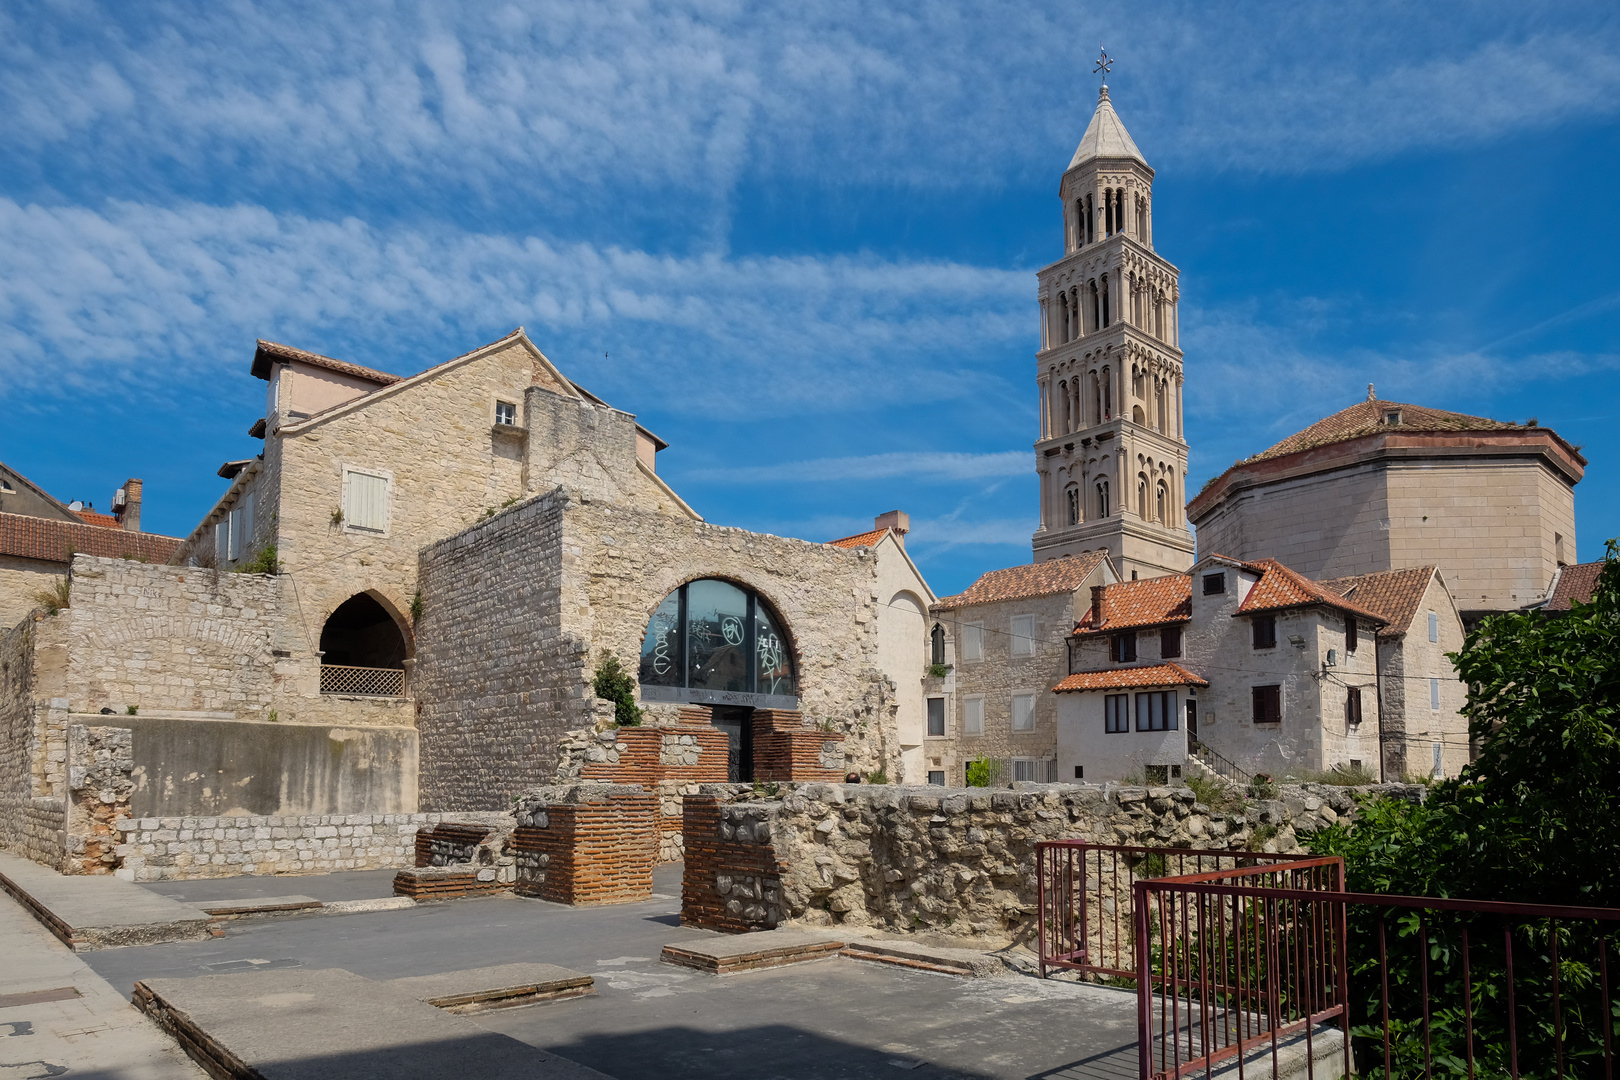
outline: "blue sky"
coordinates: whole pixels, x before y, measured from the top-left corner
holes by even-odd
[[[1111,96],[1157,174],[1154,240],[1180,270],[1192,489],[1238,458],[1362,397],[1371,381],[1383,397],[1553,426],[1592,460],[1578,493],[1579,557],[1592,560],[1620,529],[1620,23],[1612,3],[1298,4],[1084,6],[697,2],[686,4],[106,4],[67,1],[0,8],[0,458],[58,495],[105,504],[127,475],[146,479],[146,527],[184,535],[224,489],[217,464],[258,451],[245,431],[261,410],[263,384],[247,375],[257,336],[403,374],[420,370],[522,326],[566,372],[670,441],[659,469],[708,520],[818,540],[856,532],[893,507],[913,515],[912,551],[941,596],[986,570],[1028,561],[1034,512],[1034,270],[1062,253],[1056,185],[1096,101],[1090,64],[1100,38],[1117,58]]]

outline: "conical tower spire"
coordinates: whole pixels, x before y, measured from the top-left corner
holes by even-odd
[[[1107,85],[1101,85],[1096,109],[1068,167],[1072,170],[1094,160],[1132,160],[1146,166],[1147,162],[1112,106]]]

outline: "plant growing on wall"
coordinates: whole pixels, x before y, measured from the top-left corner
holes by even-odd
[[[993,759],[985,758],[979,758],[969,762],[966,767],[966,785],[970,787],[989,787],[996,783],[1000,775],[999,763]]]
[[[952,669],[952,665],[942,664],[930,664],[927,669],[927,676],[931,678],[943,678],[947,676]]]
[[[417,589],[414,594],[409,607],[409,612],[413,625],[419,621],[423,611],[423,600],[421,590]]]
[[[635,682],[615,655],[604,652],[595,670],[593,681],[593,689],[597,697],[615,702],[615,722],[621,726],[637,726],[642,722],[643,712],[634,699]]]
[[[29,598],[35,603],[46,608],[48,613],[53,615],[70,606],[71,580],[65,576],[53,581],[51,585],[38,589],[29,594]]]
[[[277,574],[280,570],[280,565],[277,558],[277,549],[275,545],[271,544],[261,548],[251,559],[239,564],[233,572],[240,573],[265,574]]]

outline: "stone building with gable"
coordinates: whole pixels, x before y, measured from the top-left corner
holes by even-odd
[[[1093,588],[1119,581],[1107,552],[1095,551],[985,573],[962,593],[939,600],[931,609],[930,646],[933,665],[923,689],[927,723],[922,751],[927,783],[960,786],[968,763],[985,759],[1007,774],[1001,780],[1057,781],[1058,703],[1052,689],[1068,672],[1067,639],[1089,604]]]

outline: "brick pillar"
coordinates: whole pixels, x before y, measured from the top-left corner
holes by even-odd
[[[841,744],[845,737],[842,733],[823,731],[804,727],[802,713],[797,710],[755,709],[753,716],[753,775],[756,780],[838,782],[844,778],[841,748],[836,753],[840,760],[836,768],[823,765],[823,752],[827,750],[829,759],[833,753],[828,744]]]
[[[517,853],[518,877],[516,893],[574,906],[636,902],[652,897],[652,870],[658,856],[657,797],[651,792],[621,789],[606,793],[582,792],[576,802],[550,804],[544,809],[544,824],[521,825],[514,831],[513,846]]]

